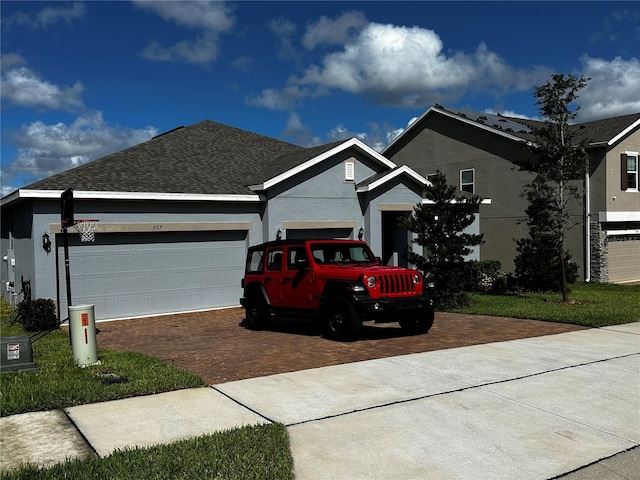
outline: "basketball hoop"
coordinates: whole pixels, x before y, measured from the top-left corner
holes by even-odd
[[[79,219],[73,226],[79,232],[81,242],[95,242],[95,231],[99,220],[95,219]]]

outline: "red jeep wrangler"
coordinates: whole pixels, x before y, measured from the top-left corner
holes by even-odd
[[[431,328],[434,320],[434,297],[433,284],[425,281],[419,271],[400,267],[382,266],[365,242],[348,240],[284,240],[269,242],[249,248],[242,286],[245,292],[239,303],[246,309],[246,326],[251,329],[263,329],[272,316],[301,318],[305,316],[324,320],[328,336],[346,340],[358,339],[364,321],[385,322],[398,321],[403,329],[412,334],[425,333]]]

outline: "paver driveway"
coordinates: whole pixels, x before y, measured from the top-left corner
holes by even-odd
[[[97,347],[122,351],[135,351],[147,354],[199,375],[209,384],[213,384],[274,374],[393,356],[547,335],[583,329],[572,325],[508,318],[465,315],[437,312],[434,325],[427,335],[406,336],[396,323],[365,326],[361,340],[354,342],[337,342],[324,337],[320,328],[310,322],[275,320],[268,331],[250,331],[241,326],[245,311],[239,307],[220,310],[103,322],[98,322]]]

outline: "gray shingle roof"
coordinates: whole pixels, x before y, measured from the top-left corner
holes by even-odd
[[[50,190],[63,190],[67,188],[86,191],[144,192],[190,193],[197,194],[254,194],[247,186],[267,179],[262,172],[281,164],[280,168],[288,163],[277,159],[288,154],[304,154],[306,148],[211,121],[203,121],[187,127],[177,128],[143,143],[28,185],[27,189]]]
[[[491,114],[469,111],[459,111],[449,110],[439,106],[440,109],[445,110],[460,117],[489,127],[499,132],[503,132],[528,141],[534,141],[534,129],[542,127],[545,123],[540,121],[504,116],[500,114]],[[626,115],[577,124],[571,126],[576,132],[577,140],[586,140],[589,144],[605,143],[610,141],[640,118],[640,113]]]

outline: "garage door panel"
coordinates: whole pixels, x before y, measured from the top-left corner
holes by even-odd
[[[70,243],[70,264],[73,304],[94,304],[96,308],[96,318],[117,318],[236,305],[242,293],[240,283],[243,274],[246,245],[246,232],[201,232],[179,233],[170,232],[147,234],[106,234],[97,236],[95,243],[81,244],[76,237]],[[61,250],[61,289],[62,311],[66,311],[66,300],[63,259]]]
[[[640,281],[640,240],[628,240],[622,241],[618,240],[616,241],[609,241],[608,246],[609,274],[609,282],[627,282]]]

